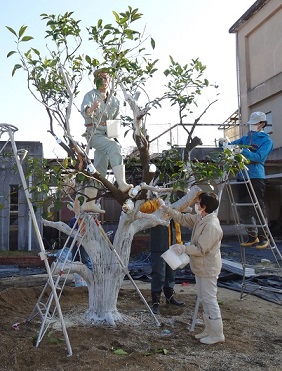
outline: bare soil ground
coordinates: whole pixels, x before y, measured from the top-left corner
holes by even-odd
[[[197,324],[194,333],[189,332],[189,328],[195,305],[195,288],[193,284],[186,286],[176,285],[177,297],[186,303],[185,308],[166,305],[164,299],[161,306],[161,314],[158,318],[162,325],[157,327],[130,281],[124,281],[124,285],[120,292],[118,303],[119,310],[127,316],[128,322],[115,327],[86,325],[78,319],[88,307],[87,287],[74,288],[70,280],[65,288],[60,301],[73,353],[72,357],[67,355],[67,349],[63,333],[57,325],[49,330],[38,347],[34,346],[40,326],[37,317],[28,324],[19,325],[18,330],[13,329],[13,324],[24,321],[29,317],[46,282],[46,275],[17,277],[2,279],[0,285],[0,312],[1,316],[0,333],[0,370],[42,371],[61,370],[66,371],[107,370],[111,371],[122,370],[142,370],[158,371],[175,370],[179,371],[212,370],[255,370],[282,371],[282,307],[251,295],[240,300],[239,292],[219,288],[218,299],[221,305],[226,340],[225,344],[204,345],[194,338],[194,334],[202,330],[202,324]],[[135,281],[145,297],[150,303],[150,284]],[[122,349],[126,354],[115,354],[115,351]]]

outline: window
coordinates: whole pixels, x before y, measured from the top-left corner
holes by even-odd
[[[272,112],[267,112],[266,115],[267,125],[264,129],[264,132],[268,134],[272,134],[273,133],[272,122]]]

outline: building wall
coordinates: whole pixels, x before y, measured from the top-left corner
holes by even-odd
[[[29,233],[31,238],[31,249],[35,250],[39,249],[39,246],[29,214],[29,209],[26,201],[26,197],[23,189],[20,177],[13,154],[11,143],[7,144],[2,152],[1,150],[7,142],[0,142],[0,202],[1,206],[0,211],[0,250],[28,250],[29,244]],[[43,157],[43,153],[42,144],[38,142],[16,142],[17,149],[23,149],[27,150],[29,156]],[[18,186],[18,206],[11,207],[11,186]],[[39,208],[36,212],[37,224],[42,232],[41,211]],[[23,160],[23,170],[25,167],[25,163]],[[13,218],[13,222],[11,222],[11,218]]]
[[[239,26],[235,31],[237,34],[237,58],[239,66],[240,106],[242,122],[243,124],[247,122],[251,112],[256,111],[262,111],[269,113],[272,121],[273,131],[272,137],[274,144],[274,148],[278,148],[282,146],[282,133],[281,128],[282,106],[282,26],[282,5],[281,0],[273,0],[269,1],[263,1],[264,5],[248,19]],[[247,132],[247,124],[242,131]]]

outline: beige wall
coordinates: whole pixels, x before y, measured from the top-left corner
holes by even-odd
[[[274,76],[278,75],[282,70],[282,28],[281,26],[282,12],[281,8],[269,16],[265,13],[266,18],[259,23],[250,33],[247,37],[246,42],[246,51],[248,75],[248,86],[252,89],[258,87],[268,81]]]
[[[232,138],[237,135],[238,137],[246,133],[248,129],[247,123],[250,113],[254,111],[262,111],[266,113],[270,113],[273,134],[270,135],[273,141],[275,150],[269,157],[271,160],[266,163],[266,174],[276,174],[277,178],[268,180],[266,191],[266,205],[267,217],[269,221],[277,220],[280,214],[282,205],[282,188],[281,184],[282,164],[282,0],[271,0],[265,2],[258,11],[254,11],[254,7],[249,8],[253,13],[250,18],[248,11],[236,23],[232,28],[232,32],[236,32],[237,44],[237,61],[238,81],[240,100],[240,109],[241,119],[240,126],[231,127],[225,131],[225,135]],[[228,207],[229,203],[226,193],[224,194],[219,214],[221,221],[232,222],[233,216]],[[254,6],[258,4],[254,2]]]
[[[271,112],[273,129],[274,134],[271,136],[274,143],[274,148],[282,147],[282,63],[282,4],[281,0],[272,0],[267,3],[240,28],[237,33],[237,52],[239,67],[239,75],[240,95],[242,123],[246,123],[251,112],[258,111]],[[242,130],[242,135],[247,129],[246,125]]]

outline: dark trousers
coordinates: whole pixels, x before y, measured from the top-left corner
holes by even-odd
[[[151,279],[152,277],[151,284],[151,291],[154,292],[160,292],[162,291],[164,287],[169,288],[173,288],[175,283],[175,271],[170,268],[170,267],[161,256],[163,252],[164,251],[154,251],[156,252],[151,252],[151,264],[152,268]]]
[[[91,260],[89,256],[83,246],[78,247],[77,244],[75,244],[72,249],[73,262],[74,261],[80,261],[84,264],[88,266],[89,270],[93,268]]]
[[[255,236],[259,234],[264,234],[262,229],[257,227],[260,223],[254,206],[241,206],[243,207],[238,207],[238,211],[240,218],[242,224],[254,225],[246,228],[248,233],[249,234]],[[265,193],[265,179],[253,178],[255,179],[251,179],[251,183],[262,211],[264,217],[266,216],[264,199]],[[250,196],[248,190],[248,186],[244,183],[239,181],[235,188],[236,195],[235,193],[236,202],[243,203],[250,203],[251,201]],[[260,215],[259,211],[258,213],[259,217]]]

